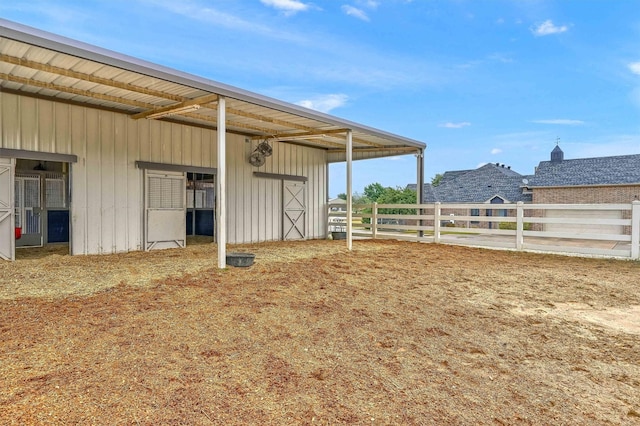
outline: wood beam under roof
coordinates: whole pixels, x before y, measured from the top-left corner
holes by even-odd
[[[127,83],[120,82],[113,80],[54,66],[20,58],[4,54],[0,54],[0,61],[37,70],[72,78],[113,87],[165,99],[181,102],[186,99],[181,96],[168,93]]]
[[[155,105],[144,102],[98,93],[66,86],[62,86],[56,84],[8,74],[4,73],[0,73],[0,79],[22,84],[33,86],[45,89],[53,90],[65,93],[69,93],[80,96],[116,103],[123,104],[139,108],[151,109],[155,107]]]
[[[165,114],[167,115],[178,112],[179,110],[191,107],[200,106],[204,104],[209,104],[218,100],[219,96],[216,94],[209,94],[196,98],[188,99],[173,105],[166,106],[158,108],[155,108],[132,115],[131,118],[134,119],[151,118],[151,116]],[[207,105],[208,109],[214,105]]]
[[[177,101],[180,103],[158,108],[155,104],[125,98],[88,91],[8,74],[0,73],[0,79],[42,88],[135,107],[147,110],[131,116],[135,119],[145,118],[151,115],[163,113],[193,105],[209,104],[206,108],[217,109],[216,105],[211,103],[218,99],[218,94],[211,94],[196,98],[190,98],[96,76],[0,53],[0,61],[53,74],[77,79],[120,89],[152,96],[164,99]],[[228,107],[227,114],[248,118],[262,122],[304,131],[309,135],[345,133],[346,129],[330,129],[319,132],[316,128]],[[267,136],[276,133],[273,129],[227,120],[228,125],[237,128],[260,132]],[[206,115],[190,113],[179,114],[194,119],[218,124],[215,119]],[[353,138],[354,143],[371,146],[375,148],[385,148],[384,145],[357,138]],[[325,146],[341,147],[341,144],[319,140],[313,142]],[[301,137],[305,135],[296,133],[288,135],[279,134],[279,137]]]

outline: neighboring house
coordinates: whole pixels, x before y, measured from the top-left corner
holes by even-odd
[[[211,235],[218,243],[218,265],[224,265],[225,244],[280,240],[326,238],[328,163],[411,154],[423,154],[424,143],[261,95],[0,19],[0,259],[14,259],[16,245],[35,246],[68,242],[71,254],[99,254],[184,246],[188,234]]]
[[[540,204],[611,204],[622,203],[627,204],[640,198],[640,154],[565,160],[561,147],[557,146],[551,152],[550,160],[540,162],[533,175],[522,175],[501,164],[487,164],[474,170],[451,171],[445,172],[438,187],[426,184],[423,189],[424,202],[461,203],[481,203],[496,204],[521,202]],[[477,216],[495,216],[507,213],[493,208],[462,210],[453,214]],[[576,211],[560,210],[547,211],[547,217],[575,217]],[[591,229],[591,232],[619,232],[610,225],[603,225],[601,229]],[[567,230],[572,226],[550,224],[544,229],[551,230]],[[625,217],[618,212],[601,212],[597,213],[612,218]],[[471,225],[484,226],[484,222],[476,225],[472,221]],[[584,212],[585,215],[596,213]],[[408,186],[415,189],[415,185]]]
[[[434,202],[449,203],[484,203],[493,205],[520,202],[531,202],[531,193],[525,187],[523,182],[526,178],[503,164],[490,163],[473,170],[447,171],[443,175],[439,185],[435,186],[427,183],[423,189],[424,203]],[[456,225],[455,216],[503,216],[512,215],[514,212],[493,207],[484,209],[448,209],[443,211],[443,225],[447,226]],[[495,223],[491,222],[470,221],[470,227],[493,227]],[[408,185],[409,188],[415,189],[417,185]],[[449,216],[446,220],[444,216]]]
[[[540,162],[534,175],[530,178],[527,186],[533,193],[533,203],[540,204],[627,204],[640,199],[640,154],[565,160],[563,151],[557,145],[552,152],[550,161]],[[579,212],[559,209],[545,212],[547,217],[565,218],[578,216],[582,218],[597,217],[604,219],[630,219],[630,212],[612,211],[591,211]],[[610,234],[629,233],[629,228],[616,225],[589,226],[588,232]],[[569,230],[584,231],[584,226],[576,224],[547,224],[544,230],[565,232]]]

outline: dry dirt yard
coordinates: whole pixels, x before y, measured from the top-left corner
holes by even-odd
[[[640,425],[640,262],[555,256],[417,243],[356,241],[352,253],[339,241],[312,241],[299,243],[270,243],[232,247],[233,251],[250,251],[257,255],[253,267],[216,270],[214,245],[193,245],[182,250],[102,256],[69,257],[53,253],[21,254],[22,260],[0,263],[0,424],[190,425],[233,424],[548,425]]]

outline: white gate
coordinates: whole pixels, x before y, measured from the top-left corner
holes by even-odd
[[[15,244],[22,247],[24,246],[37,247],[43,245],[42,221],[41,186],[41,179],[39,174],[25,174],[17,173],[15,177],[15,204],[16,226],[21,228],[22,237]]]
[[[185,247],[186,243],[186,177],[184,172],[172,172],[145,170],[145,218],[144,222],[145,250],[159,249],[179,247]]]
[[[11,260],[15,260],[15,237],[14,230],[15,226],[14,217],[14,160],[7,158],[0,158],[0,259]]]
[[[301,240],[306,238],[306,186],[305,182],[283,181],[283,236],[283,240]]]

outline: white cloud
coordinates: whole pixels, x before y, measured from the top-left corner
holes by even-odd
[[[367,14],[361,9],[348,5],[343,5],[342,7],[342,11],[346,14],[348,15],[364,21],[368,21],[370,20]]]
[[[348,100],[348,96],[344,94],[330,94],[326,95],[317,96],[312,99],[302,100],[295,103],[301,106],[321,112],[327,113],[334,109],[345,105]]]
[[[366,7],[370,9],[375,9],[379,6],[380,2],[379,1],[371,0],[357,0],[356,3],[364,7]]]
[[[446,128],[455,129],[466,127],[471,125],[471,123],[469,122],[462,122],[456,123],[449,122],[441,124],[437,127],[442,127]]]
[[[494,148],[491,150],[491,154],[494,155],[502,153],[502,150],[498,148]]]
[[[555,26],[551,20],[547,20],[531,28],[532,33],[537,36],[543,36],[561,33],[567,31],[568,27],[566,25],[560,26]]]
[[[567,125],[581,125],[585,124],[585,122],[580,120],[564,119],[544,119],[542,120],[532,120],[533,123],[542,124]]]
[[[264,4],[275,8],[282,11],[287,15],[291,15],[300,12],[308,10],[310,7],[310,5],[297,0],[259,0]]]
[[[640,75],[640,62],[629,63],[628,67],[631,72],[635,74]]]

